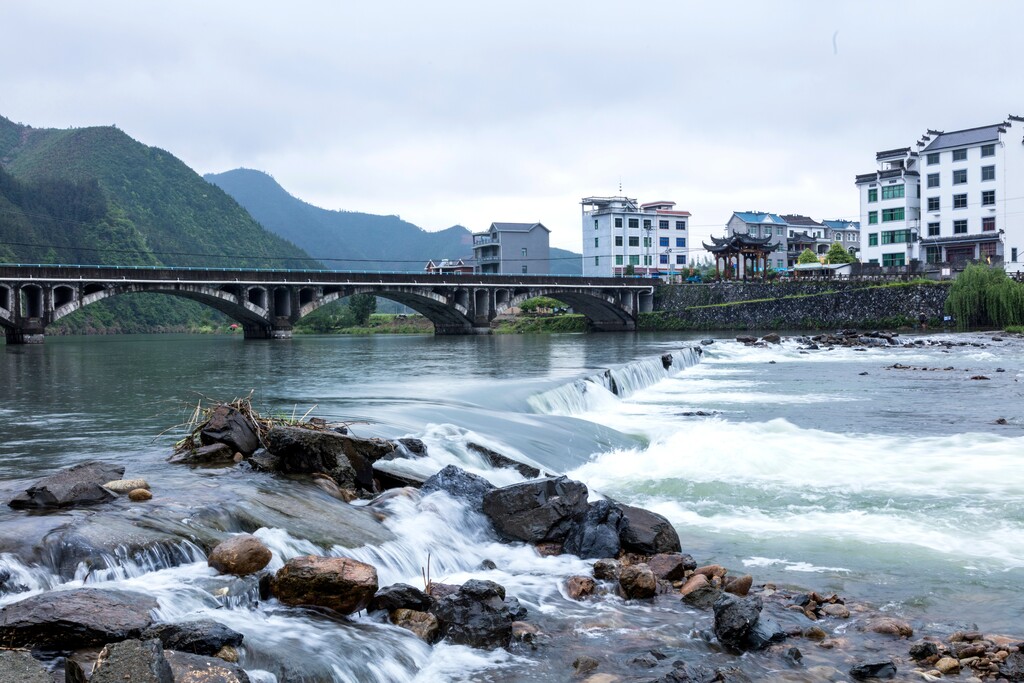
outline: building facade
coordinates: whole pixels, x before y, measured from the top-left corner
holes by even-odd
[[[878,154],[879,163],[894,162],[891,166],[856,178],[861,200],[861,221],[866,225],[862,237],[862,261],[889,265],[902,265],[914,259],[930,264],[946,264],[957,268],[972,260],[1003,266],[1009,272],[1021,272],[1024,251],[1024,117],[1010,116],[1006,121],[991,125],[949,132],[929,130],[912,147]],[[905,209],[905,225],[893,220],[893,209]]]
[[[757,238],[772,237],[772,243],[777,245],[769,260],[771,267],[781,269],[794,266],[800,254],[807,248],[823,259],[833,242],[838,242],[854,255],[859,247],[859,224],[855,221],[836,220],[820,221],[798,214],[777,214],[758,211],[733,212],[726,226],[726,236],[741,234]]]
[[[473,234],[474,259],[477,273],[504,274],[549,274],[550,254],[549,240],[550,230],[540,223],[496,223],[491,224],[488,230]]]
[[[635,275],[654,277],[671,275],[689,267],[689,223],[691,216],[690,212],[677,210],[673,201],[661,201],[638,204],[636,199],[621,197],[587,197],[582,199],[583,276],[602,277],[622,276],[630,272]]]

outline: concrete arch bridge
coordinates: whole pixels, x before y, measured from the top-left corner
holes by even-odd
[[[561,300],[586,317],[596,331],[635,331],[637,314],[653,310],[653,284],[634,278],[588,278],[569,276],[455,275],[432,275],[412,273],[359,273],[328,271],[41,265],[0,265],[0,322],[8,344],[42,343],[47,326],[86,306],[110,297],[142,292],[163,294],[194,300],[218,310],[242,325],[246,339],[289,338],[296,322],[326,304],[351,295],[367,293],[399,302],[424,315],[434,324],[436,335],[487,334],[494,318],[527,299],[543,295]]]

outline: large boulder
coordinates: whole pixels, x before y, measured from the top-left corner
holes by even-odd
[[[99,461],[88,461],[60,471],[38,481],[9,502],[9,506],[16,509],[41,508],[59,508],[80,505],[90,505],[110,501],[117,496],[103,488],[103,483],[122,478],[125,467]]]
[[[174,651],[169,651],[164,654],[173,672],[175,683],[250,683],[250,679],[244,670],[238,665],[220,659]]]
[[[268,433],[266,439],[267,449],[279,458],[279,470],[285,473],[313,473],[320,472],[328,474],[343,488],[360,488],[367,491],[373,491],[373,474],[372,463],[395,451],[395,444],[379,439],[363,439],[332,432],[285,426],[275,426]]]
[[[654,555],[660,553],[681,552],[681,544],[677,533],[671,524],[665,517],[641,508],[620,504],[626,523],[620,536],[620,542],[624,551],[645,555]]]
[[[189,445],[171,455],[167,461],[173,464],[182,464],[199,467],[221,467],[235,464],[234,457],[235,451],[227,445],[220,442],[196,447]]]
[[[377,570],[371,565],[347,558],[301,556],[290,559],[277,573],[272,583],[272,593],[281,602],[290,605],[308,605],[328,608],[344,614],[349,614],[366,608],[378,590]]]
[[[774,621],[761,617],[762,603],[760,597],[744,598],[725,593],[718,597],[713,606],[715,618],[714,625],[714,633],[724,648],[739,652],[763,649],[772,643],[782,641],[787,635]]]
[[[208,558],[208,565],[221,573],[231,574],[241,576],[254,573],[266,567],[272,558],[272,552],[264,543],[254,536],[247,534],[241,534],[232,537],[218,544],[211,552]]]
[[[260,446],[259,438],[248,418],[235,408],[221,403],[212,410],[206,423],[200,431],[200,440],[203,445],[210,445],[216,443],[226,444],[234,452],[242,452],[246,457],[255,452]]]
[[[243,635],[216,621],[205,619],[187,622],[156,625],[145,630],[140,636],[141,640],[159,639],[165,649],[212,656],[219,652],[224,646],[239,647],[243,641]]]
[[[427,611],[433,604],[433,599],[423,591],[407,584],[398,583],[381,589],[375,594],[368,607],[370,611],[383,611],[390,612],[400,609],[406,609],[418,611]]]
[[[470,580],[461,586],[458,591],[439,600],[430,611],[440,620],[442,636],[454,643],[485,649],[508,647],[511,640],[513,616],[506,601],[504,588],[496,583],[484,580]]]
[[[616,504],[607,500],[601,500],[590,504],[580,521],[573,526],[563,545],[563,551],[584,559],[607,558],[617,557],[620,549],[620,536],[626,524],[621,508]]]
[[[691,556],[678,553],[660,553],[654,555],[648,560],[647,564],[659,579],[670,581],[684,580],[686,571],[696,569],[696,563]]]
[[[587,486],[562,476],[521,483],[496,489],[485,494],[483,501],[483,510],[501,536],[511,539],[529,542],[563,541],[587,509]]]
[[[478,512],[482,511],[484,495],[495,488],[495,487],[483,477],[467,472],[453,465],[449,465],[424,481],[420,489],[424,495],[438,491],[443,491],[452,497],[466,502],[469,508]]]
[[[530,465],[521,462],[478,444],[470,442],[466,444],[468,449],[480,455],[494,468],[504,468],[513,469],[519,472],[524,478],[531,479],[539,477],[541,473],[539,469]]]
[[[644,599],[653,598],[657,591],[657,580],[654,574],[647,565],[642,563],[623,567],[620,572],[618,582],[621,595],[627,599]]]
[[[33,658],[28,651],[0,651],[0,683],[53,683],[53,679],[41,663]]]
[[[175,683],[175,678],[170,666],[164,656],[161,642],[156,639],[145,641],[131,639],[116,643],[108,644],[101,650],[90,678],[90,683],[121,683],[128,681],[135,683]]]
[[[154,598],[137,593],[87,588],[65,591],[54,591],[36,595],[0,608],[0,647],[22,647],[68,649],[104,644],[136,637],[153,623],[151,612],[159,606]]]

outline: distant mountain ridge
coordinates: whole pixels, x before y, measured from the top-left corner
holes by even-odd
[[[222,173],[204,175],[205,179],[230,195],[267,229],[296,244],[334,270],[375,270],[420,272],[429,259],[472,258],[472,232],[458,225],[436,232],[427,231],[394,215],[387,216],[356,212],[327,210],[310,204],[290,194],[269,174],[251,169],[236,169]],[[580,274],[582,270],[581,256],[565,250],[551,249],[551,274]]]

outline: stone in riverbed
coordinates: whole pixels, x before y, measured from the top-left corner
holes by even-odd
[[[328,608],[344,614],[349,614],[366,608],[378,590],[377,570],[371,565],[347,558],[301,556],[290,559],[277,573],[271,585],[273,595],[285,605],[308,605]]]
[[[67,649],[103,644],[136,637],[154,621],[150,613],[158,607],[157,601],[149,596],[123,591],[82,588],[65,591],[53,591],[33,596],[0,608],[0,647],[23,647]]]
[[[368,606],[368,610],[373,611],[383,610],[389,613],[399,609],[405,609],[419,611],[428,611],[434,601],[430,596],[416,587],[400,583],[382,588],[376,593]]]
[[[117,493],[127,493],[135,489],[150,489],[149,484],[143,479],[120,479],[106,482],[103,487]]]
[[[657,580],[654,574],[646,564],[637,564],[623,567],[620,572],[618,581],[621,595],[627,599],[644,599],[653,598],[657,591]]]
[[[139,639],[146,640],[155,638],[161,641],[165,649],[185,652],[202,655],[214,656],[225,646],[237,647],[243,643],[243,635],[218,622],[208,619],[186,622],[155,625],[142,632]]]
[[[587,486],[562,476],[515,484],[487,492],[483,499],[483,512],[491,521],[501,536],[510,539],[530,542],[551,541],[563,541],[573,528],[576,519],[580,518],[587,509]]]
[[[693,574],[684,584],[680,590],[683,601],[699,609],[706,610],[711,608],[721,593],[721,590],[711,585],[706,576],[699,574]]]
[[[740,596],[746,596],[752,587],[753,577],[749,574],[738,577],[726,582],[724,586],[725,592],[731,593]],[[848,610],[846,615],[849,616]]]
[[[677,533],[669,521],[665,517],[641,508],[619,504],[627,523],[620,536],[622,550],[645,555],[652,555],[663,553],[681,552],[681,544]]]
[[[232,406],[220,404],[213,409],[205,425],[200,432],[200,440],[203,445],[209,445],[217,443],[225,444],[234,452],[240,452],[246,456],[252,455],[260,446],[259,438],[248,418]]]
[[[574,524],[563,545],[563,552],[574,554],[583,559],[614,557],[618,554],[620,547],[620,535],[626,523],[620,507],[607,499],[590,503],[581,520]]]
[[[897,671],[895,664],[891,661],[885,661],[881,662],[867,663],[852,667],[849,671],[850,676],[857,680],[865,680],[873,678],[880,679],[890,679],[895,678]]]
[[[204,466],[209,467],[224,466],[234,464],[234,452],[228,445],[218,443],[193,448],[189,448],[175,453],[167,460],[173,464],[184,464],[192,466]]]
[[[11,508],[18,509],[43,508],[59,508],[80,505],[90,505],[107,502],[114,499],[115,495],[103,488],[104,483],[121,478],[124,473],[124,467],[98,461],[88,461],[57,472],[38,481],[8,503]]]
[[[468,449],[480,455],[494,468],[505,468],[517,470],[525,479],[534,479],[540,477],[541,473],[539,469],[530,465],[523,463],[485,447],[475,443],[470,442],[466,444]]]
[[[250,679],[244,670],[236,664],[230,663],[220,659],[175,651],[166,651],[165,656],[171,668],[174,676],[174,680],[178,683],[251,683]]]
[[[174,676],[170,666],[164,656],[161,642],[156,639],[145,641],[132,639],[106,645],[99,654],[89,683],[122,683],[127,680],[136,683],[174,683]]]
[[[1024,651],[1011,652],[999,665],[999,675],[1009,681],[1019,682],[1017,681],[1024,681]]]
[[[566,590],[570,598],[574,600],[580,600],[593,594],[597,585],[593,578],[582,576],[571,576],[566,582]]]
[[[242,534],[232,537],[218,544],[211,552],[208,558],[208,565],[223,574],[231,574],[241,576],[254,573],[266,567],[272,558],[272,553],[262,541],[250,534]]]
[[[685,571],[696,569],[696,564],[691,556],[678,553],[660,553],[653,556],[646,562],[658,579],[669,581],[678,581],[685,578]]]
[[[392,624],[408,630],[427,643],[432,643],[438,640],[440,633],[440,623],[435,615],[427,612],[403,608],[390,612],[389,619]]]
[[[715,615],[714,632],[719,641],[725,648],[738,652],[763,649],[772,643],[785,639],[786,634],[775,622],[761,616],[762,603],[759,597],[745,598],[723,593],[715,602],[713,606]]]
[[[949,675],[959,673],[961,668],[959,659],[947,656],[941,658],[935,663],[934,668],[944,675]]]
[[[0,651],[0,683],[52,683],[53,679],[41,663],[34,659],[28,651]]]
[[[621,565],[619,561],[614,559],[605,558],[595,561],[593,568],[593,574],[595,579],[602,580],[618,580]]]
[[[136,488],[128,492],[128,498],[134,502],[141,502],[153,499],[153,494],[148,489],[142,488]]]
[[[330,476],[343,488],[358,488],[373,492],[373,474],[372,464],[395,451],[394,443],[379,439],[363,439],[331,432],[306,429],[298,427],[276,426],[267,433],[266,444],[269,451],[280,458],[279,467],[283,473],[307,473],[324,472]]]
[[[485,649],[505,648],[509,645],[512,635],[512,624],[515,620],[506,601],[504,588],[494,582],[482,580],[470,580],[461,586],[457,592],[439,600],[430,611],[440,620],[442,637],[454,643]]]
[[[870,620],[866,625],[866,630],[883,635],[890,635],[901,638],[905,637],[908,638],[913,636],[913,628],[907,622],[891,617],[881,617]]]
[[[478,512],[482,511],[484,495],[495,488],[491,483],[484,478],[467,472],[453,465],[449,465],[424,481],[420,491],[425,495],[438,491],[443,491],[452,497],[465,502],[469,508]]]

